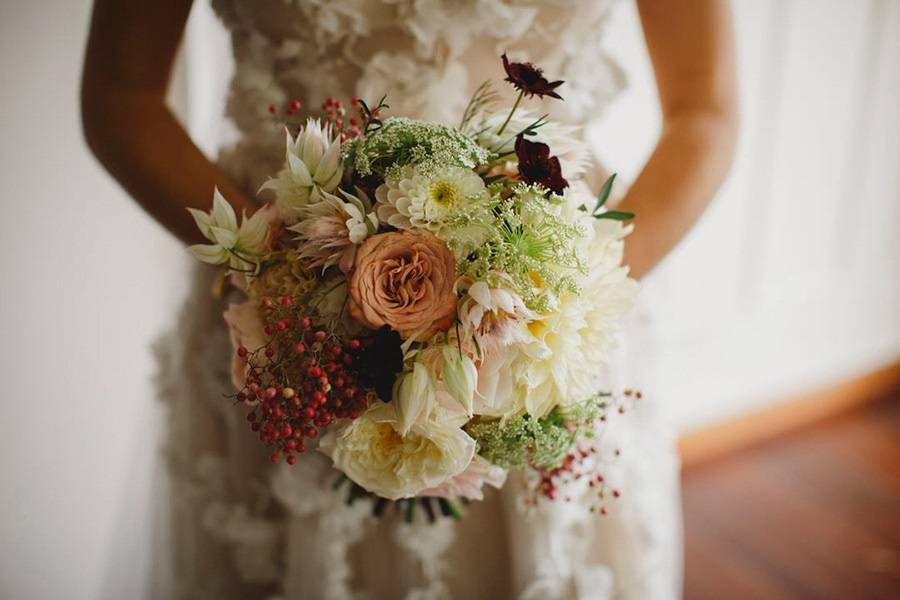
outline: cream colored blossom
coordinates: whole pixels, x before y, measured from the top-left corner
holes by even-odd
[[[521,297],[511,289],[499,286],[492,287],[482,280],[470,284],[458,304],[458,314],[463,340],[474,340],[479,355],[484,355],[501,350],[504,346],[527,341],[528,336],[523,334],[523,328],[519,324],[535,319],[537,315],[527,308]]]
[[[213,244],[196,244],[188,248],[195,257],[204,262],[212,264],[228,264],[232,269],[246,270],[256,266],[255,255],[263,251],[269,234],[269,214],[265,209],[261,209],[248,218],[244,213],[240,225],[232,207],[216,188],[214,192],[213,209],[208,213],[192,208],[187,208],[201,232]]]
[[[597,371],[606,361],[617,340],[616,335],[622,318],[632,306],[638,287],[636,282],[627,276],[627,268],[621,267],[623,238],[630,230],[617,221],[594,220],[584,251],[587,261],[586,275],[579,281],[580,293],[565,292],[551,311],[522,326],[521,334],[529,337],[527,342],[508,347],[508,351],[487,355],[479,368],[478,404],[475,411],[498,416],[506,416],[526,412],[537,417],[544,416],[557,406],[583,402],[598,390]]]
[[[415,166],[408,165],[402,168],[398,176],[390,178],[376,190],[376,208],[378,217],[382,222],[399,229],[424,229],[434,233],[441,231],[447,219],[455,214],[459,214],[484,199],[487,192],[482,178],[471,169],[453,166],[444,167],[433,172],[423,173]]]
[[[378,228],[378,219],[372,211],[371,202],[362,194],[357,196],[338,190],[343,198],[324,191],[320,194],[321,200],[300,209],[301,220],[287,229],[299,234],[300,243],[298,251],[301,258],[308,260],[311,268],[326,268],[337,265],[345,274],[352,269],[357,247],[370,235],[374,234]]]
[[[471,358],[458,347],[447,343],[442,349],[442,379],[449,393],[462,407],[470,418],[473,414],[473,403],[475,390],[477,383],[477,369]]]
[[[430,371],[422,362],[415,362],[411,370],[398,376],[394,384],[392,396],[396,405],[398,421],[398,429],[401,435],[406,435],[417,421],[430,410],[435,401],[435,384]]]
[[[322,438],[319,450],[333,459],[335,467],[342,471],[353,481],[370,492],[391,500],[413,497],[426,489],[438,487],[465,470],[470,464],[475,453],[475,442],[459,426],[432,420],[416,422],[406,436],[401,435],[394,405],[377,401],[358,418],[333,429]]]
[[[302,211],[307,205],[321,201],[323,192],[335,192],[343,175],[340,138],[334,135],[330,127],[314,119],[309,119],[304,127],[300,130],[295,139],[287,130],[285,165],[278,175],[264,183],[260,190],[270,189],[274,191],[276,197],[275,204],[286,223],[293,224],[302,216]]]

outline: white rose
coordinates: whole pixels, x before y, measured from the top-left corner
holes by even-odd
[[[331,431],[322,438],[319,450],[332,458],[335,466],[361,487],[384,498],[395,500],[414,496],[423,490],[437,487],[465,470],[473,458],[476,442],[457,426],[426,420],[413,424],[407,436],[401,436],[396,411],[392,405],[376,402],[360,417]]]

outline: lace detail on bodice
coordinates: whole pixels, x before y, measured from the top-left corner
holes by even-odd
[[[536,61],[554,79],[565,79],[564,102],[554,101],[534,110],[550,111],[556,121],[582,125],[595,118],[624,85],[624,74],[603,48],[603,34],[614,0],[212,0],[216,11],[231,32],[236,66],[227,111],[242,135],[236,150],[225,151],[222,165],[244,184],[253,188],[278,168],[282,142],[280,126],[268,111],[269,105],[283,106],[289,99],[298,99],[309,109],[316,109],[330,94],[347,100],[355,96],[374,101],[387,93],[391,114],[455,123],[473,90],[486,79],[498,82],[504,77],[498,56],[506,51],[512,60]],[[512,95],[508,85],[496,85],[499,92]]]

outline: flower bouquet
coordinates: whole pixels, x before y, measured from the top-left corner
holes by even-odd
[[[245,410],[249,428],[272,448],[271,461],[295,464],[301,454],[313,448],[329,457],[340,474],[335,486],[348,485],[348,499],[377,495],[376,512],[392,500],[425,507],[428,513],[458,514],[460,501],[481,499],[484,485],[503,486],[508,468],[525,469],[536,493],[556,498],[560,479],[575,472],[613,399],[598,387],[597,371],[613,345],[618,322],[632,303],[637,287],[620,261],[631,214],[605,209],[613,178],[594,197],[579,178],[587,155],[571,130],[519,108],[524,96],[557,97],[561,81],[550,82],[531,64],[509,62],[503,55],[507,80],[520,91],[511,109],[498,112],[490,83],[479,87],[456,127],[399,117],[384,118],[385,98],[373,106],[355,98],[349,110],[334,98],[325,102],[323,118],[294,121],[301,105],[295,100],[286,110],[287,139],[284,167],[262,187],[272,193],[273,201],[241,221],[217,190],[211,213],[190,210],[208,243],[190,247],[199,260],[224,266],[248,299],[224,312],[234,347],[231,374],[237,390],[231,397]]]

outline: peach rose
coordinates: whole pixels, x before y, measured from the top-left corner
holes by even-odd
[[[440,330],[448,327],[455,316],[457,299],[454,289],[456,274],[455,258],[444,243],[430,234],[417,234],[405,230],[370,236],[358,249],[354,268],[349,277],[350,313],[354,318],[370,328],[378,329],[386,325],[398,332],[403,340],[413,336],[419,341],[427,340]]]

